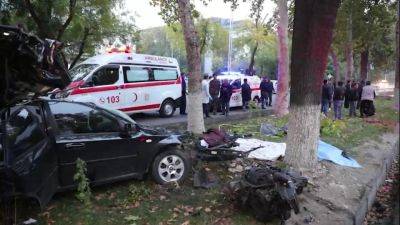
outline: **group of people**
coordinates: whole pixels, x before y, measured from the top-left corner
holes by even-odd
[[[230,84],[228,80],[222,80],[222,84],[215,73],[212,78],[209,82],[209,76],[204,74],[204,78],[202,82],[202,94],[203,112],[206,117],[210,117],[210,110],[215,116],[220,106],[221,108],[222,115],[229,116],[229,107],[230,109],[229,103],[233,92],[233,88],[231,84]],[[244,82],[247,83],[247,80]],[[251,97],[251,92],[250,95]]]
[[[218,79],[216,74],[214,74],[211,79],[208,75],[204,75],[201,86],[202,95],[203,113],[206,117],[210,117],[210,113],[216,115],[218,110],[221,109],[221,115],[229,116],[230,107],[230,101],[233,91],[234,87],[230,84],[229,80],[223,80],[221,81]],[[254,100],[261,103],[261,108],[264,109],[268,106],[272,106],[272,97],[274,90],[274,86],[270,79],[264,77],[261,82],[259,87],[261,92],[261,98]],[[240,86],[242,99],[242,106],[244,110],[249,110],[249,104],[252,99],[252,89],[249,84],[247,79],[245,78]],[[184,79],[184,75],[182,75],[182,101],[180,105],[180,115],[186,115],[186,80]]]
[[[324,80],[322,88],[322,106],[321,111],[327,116],[329,109],[333,102],[334,114],[334,119],[342,119],[342,107],[349,108],[349,117],[357,117],[356,109],[360,109],[360,117],[371,116],[375,114],[374,100],[376,96],[375,91],[370,81],[364,82],[366,81],[357,82],[348,80],[345,86],[342,81],[337,82],[336,86],[331,80]]]

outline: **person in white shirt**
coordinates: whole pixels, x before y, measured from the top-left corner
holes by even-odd
[[[374,100],[376,96],[375,91],[370,81],[367,81],[365,86],[362,89],[361,99],[360,108],[360,117],[364,117],[364,113],[367,116],[371,116],[375,114]]]
[[[204,113],[206,117],[210,117],[209,112],[209,105],[211,97],[210,93],[209,92],[209,77],[208,75],[204,75],[204,78],[202,82],[202,97],[203,109],[203,113]]]

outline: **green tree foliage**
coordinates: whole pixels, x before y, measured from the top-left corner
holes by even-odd
[[[98,46],[107,42],[119,39],[126,42],[135,43],[138,37],[133,18],[126,18],[126,12],[122,11],[123,4],[123,0],[87,0],[83,1],[75,0],[55,0],[51,1],[43,0],[13,0],[0,7],[8,7],[10,14],[7,22],[11,24],[20,24],[27,29],[36,33],[42,38],[47,38],[56,39],[64,42],[66,47],[66,56],[75,63],[85,52],[88,56],[94,54],[95,50]]]
[[[396,16],[395,1],[391,0],[344,0],[342,5],[338,12],[335,31],[334,42],[334,50],[339,53],[339,56],[344,57],[344,46],[346,42],[348,25],[348,20],[350,17],[352,26],[351,28],[353,35],[353,50],[357,56],[355,61],[357,64],[359,55],[363,51],[369,51],[370,61],[372,63],[376,70],[393,67],[394,57],[394,50],[393,46],[395,37],[394,30]]]

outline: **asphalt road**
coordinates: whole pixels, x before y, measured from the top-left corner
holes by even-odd
[[[177,109],[174,116],[169,118],[161,118],[158,113],[154,112],[155,113],[145,113],[135,114],[131,116],[137,123],[150,126],[155,126],[166,127],[172,125],[185,124],[187,121],[187,115],[179,115],[179,109]],[[206,118],[204,123],[211,123],[225,121],[229,121],[242,119],[251,117],[256,116],[267,115],[272,112],[272,107],[267,107],[265,110],[257,109],[251,111],[249,110],[245,111],[240,108],[232,108],[228,117],[219,114],[218,112],[217,115],[210,114],[211,118]]]

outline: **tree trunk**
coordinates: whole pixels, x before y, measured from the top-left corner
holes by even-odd
[[[337,10],[340,4],[340,0],[295,0],[295,9],[291,61],[291,69],[290,112],[287,147],[285,161],[299,171],[306,171],[311,170],[316,166],[317,160],[317,154],[316,154],[319,137],[320,123],[320,110],[321,88],[323,77],[326,67],[328,54],[332,40],[333,32]]]
[[[250,61],[249,68],[248,66],[249,75],[254,75],[253,70],[255,62],[255,57],[258,47],[259,43],[257,41],[252,51]]]
[[[278,42],[279,46],[278,55],[278,71],[277,76],[278,74],[277,89],[277,97],[274,109],[275,114],[280,117],[289,113],[289,83],[290,79],[289,74],[289,59],[287,39],[288,35],[287,36],[288,28],[288,15],[287,0],[278,0],[279,21],[278,24]]]
[[[185,45],[187,54],[188,68],[189,73],[188,82],[189,91],[188,98],[188,131],[196,134],[200,134],[205,131],[203,114],[202,107],[202,103],[201,80],[202,82],[201,73],[200,48],[198,35],[196,31],[192,17],[191,11],[190,0],[178,0],[178,11],[180,22],[182,26],[184,35]]]
[[[345,80],[354,79],[353,75],[354,71],[353,51],[353,47],[352,44],[353,40],[352,27],[352,10],[350,7],[349,18],[348,16],[347,27],[347,42],[345,48],[346,67]]]
[[[335,74],[335,81],[337,82],[341,80],[340,72],[340,68],[338,59],[336,54],[334,50],[332,49],[331,48],[330,54],[333,62],[333,66]]]
[[[400,82],[399,78],[400,72],[400,30],[400,3],[399,1],[397,5],[398,7],[397,17],[396,36],[396,62],[395,81],[395,85],[394,96],[395,98],[394,107],[398,112],[399,110],[399,86]]]
[[[369,59],[369,53],[368,49],[366,49],[361,52],[360,61],[360,76],[361,80],[362,80],[366,81],[368,78],[368,67],[369,63],[368,57]]]

